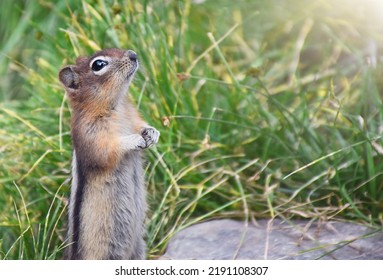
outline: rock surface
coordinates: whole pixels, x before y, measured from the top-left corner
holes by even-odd
[[[336,222],[310,222],[298,220],[287,221],[276,220],[258,220],[255,226],[250,222],[247,227],[244,222],[229,220],[214,220],[194,225],[175,234],[168,244],[164,259],[255,259],[259,260],[264,259],[340,259],[344,260],[355,259],[376,259],[383,260],[383,231],[352,223]]]

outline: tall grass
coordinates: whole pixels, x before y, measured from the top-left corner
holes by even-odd
[[[250,220],[266,217],[348,220],[379,227],[382,220],[382,111],[381,101],[382,83],[381,34],[383,27],[375,2],[325,1],[208,1],[200,3],[196,1],[67,1],[57,5],[43,1],[1,1],[0,11],[13,11],[0,16],[0,72],[1,76],[0,133],[0,257],[7,259],[60,259],[65,242],[66,205],[69,189],[71,148],[69,132],[70,111],[57,77],[60,66],[74,62],[75,58],[109,46],[137,50],[142,67],[129,91],[148,122],[162,132],[159,144],[148,152],[147,178],[150,209],[147,224],[147,241],[151,258],[162,254],[170,237],[179,230],[199,221],[224,217]]]

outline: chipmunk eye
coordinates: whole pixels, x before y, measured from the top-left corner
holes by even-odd
[[[95,61],[94,61],[91,67],[93,71],[97,71],[95,72],[99,71],[107,65],[108,65],[108,62],[103,60],[97,60]]]

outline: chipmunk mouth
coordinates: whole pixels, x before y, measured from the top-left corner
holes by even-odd
[[[131,69],[129,71],[127,75],[127,77],[128,79],[132,77],[135,73],[139,67],[139,64],[137,59],[136,61],[132,61]]]

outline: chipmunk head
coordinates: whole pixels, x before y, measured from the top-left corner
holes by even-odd
[[[136,53],[130,50],[110,49],[106,49],[96,53],[89,57],[78,57],[75,65],[69,65],[62,68],[59,74],[59,78],[66,90],[71,101],[80,103],[87,100],[104,101],[109,100],[112,102],[121,94],[125,93],[134,74],[138,68],[138,61]]]

